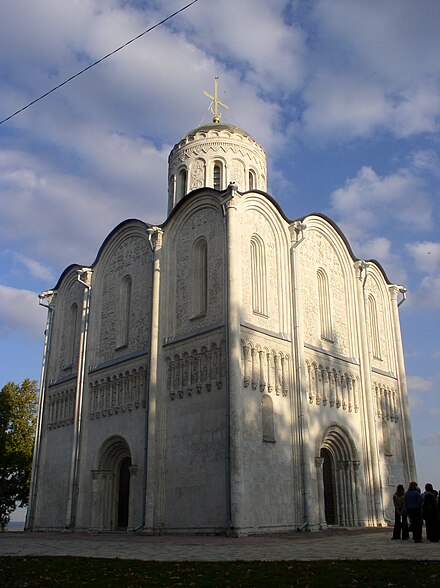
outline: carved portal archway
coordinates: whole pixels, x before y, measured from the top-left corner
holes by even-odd
[[[130,525],[130,481],[133,471],[130,449],[127,443],[122,437],[114,436],[107,440],[99,450],[97,469],[92,471],[92,529],[103,531],[125,531]]]
[[[334,425],[328,428],[322,438],[319,454],[315,461],[318,472],[319,517],[321,526],[336,525],[348,527],[361,526],[361,498],[358,474],[360,463],[358,459],[355,445],[348,431],[342,427]]]

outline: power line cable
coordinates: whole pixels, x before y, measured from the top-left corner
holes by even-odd
[[[199,0],[194,0],[188,4],[162,20],[151,27],[114,50],[77,73],[26,105],[4,119],[0,121],[0,125],[11,119],[34,104],[46,97],[79,76],[132,43],[161,25],[180,13],[184,11],[197,2]]]

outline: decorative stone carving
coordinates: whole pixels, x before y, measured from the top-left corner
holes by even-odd
[[[176,393],[179,398],[193,395],[193,393],[200,394],[204,392],[209,393],[213,391],[222,389],[224,385],[225,369],[225,356],[224,341],[218,343],[212,342],[209,348],[204,345],[198,350],[194,350],[190,353],[187,352],[179,353],[166,357],[167,390],[172,401],[176,398]]]
[[[89,415],[92,420],[97,419],[135,410],[145,405],[145,383],[146,373],[143,367],[123,372],[115,373],[104,377],[91,379],[89,383]]]
[[[259,389],[262,394],[266,389],[269,394],[275,393],[277,395],[288,396],[290,388],[290,369],[289,365],[290,361],[290,356],[284,352],[272,349],[264,348],[249,341],[241,340],[242,354],[242,364],[243,386],[248,387],[250,382],[253,390]]]
[[[238,161],[233,161],[230,171],[230,181],[236,184],[241,191],[245,190],[244,173],[244,168],[242,163]]]
[[[390,386],[381,382],[375,381],[373,384],[373,390],[372,390],[375,401],[375,415],[378,420],[384,420],[393,422],[397,422],[399,418],[398,411],[398,397],[396,388]]]
[[[312,361],[306,360],[306,369],[308,396],[309,402],[311,404],[340,408],[345,411],[358,413],[359,409],[359,396],[358,392],[359,380],[358,376],[339,370],[333,369],[329,366],[318,365]]]
[[[205,161],[202,159],[197,159],[193,165],[191,169],[190,184],[190,190],[199,189],[205,185]]]
[[[146,235],[136,235],[124,239],[114,250],[107,262],[104,271],[104,275],[99,287],[101,291],[101,310],[99,316],[95,315],[92,319],[99,327],[99,342],[92,362],[97,365],[113,359],[117,355],[115,351],[118,345],[117,338],[117,330],[119,307],[120,289],[122,281],[130,275],[132,282],[130,304],[130,318],[129,337],[123,353],[127,353],[147,347],[149,327],[149,321],[151,302],[151,282],[140,278],[140,276],[150,276],[151,272],[148,267],[151,262],[151,252]],[[151,236],[156,244],[153,230]]]
[[[74,416],[76,381],[72,381],[69,387],[64,389],[54,391],[49,394],[46,407],[47,421],[47,428],[49,430],[73,424]]]

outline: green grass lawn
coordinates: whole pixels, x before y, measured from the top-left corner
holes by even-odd
[[[81,586],[85,585],[108,588],[113,587],[123,588],[144,586],[227,587],[278,587],[299,586],[303,588],[323,586],[330,588],[343,586],[370,587],[408,587],[415,588],[440,586],[440,563],[417,561],[325,561],[303,562],[292,561],[274,562],[224,562],[216,563],[186,562],[174,563],[71,557],[0,557],[0,584],[2,588],[69,586]]]

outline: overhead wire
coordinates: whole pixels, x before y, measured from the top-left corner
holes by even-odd
[[[192,1],[172,14],[162,20],[122,45],[83,69],[70,77],[64,81],[18,110],[4,119],[0,121],[0,125],[6,122],[25,110],[39,101],[46,97],[71,81],[105,60],[140,38],[163,24],[180,13],[184,11],[197,2],[199,0],[192,0]]]

